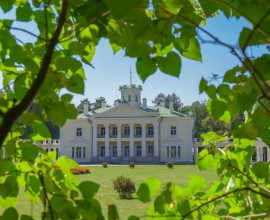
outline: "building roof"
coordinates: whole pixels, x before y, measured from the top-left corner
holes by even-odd
[[[170,109],[160,106],[149,106],[148,109],[157,111],[159,112],[161,117],[165,117],[166,118],[171,117],[169,118],[174,117],[186,117],[186,115],[180,113],[175,111],[172,113],[170,113]]]
[[[141,108],[139,109],[150,113],[158,112],[160,115],[160,117],[169,118],[171,118],[188,117],[185,115],[175,111],[172,113],[169,112],[171,111],[167,108],[160,106],[148,106],[147,109],[143,109]],[[85,116],[83,113],[78,115],[78,119],[88,118],[93,116],[93,113],[97,113],[99,114],[107,111],[114,108],[115,107],[105,107],[97,109],[92,112],[93,111],[88,112],[88,116]]]

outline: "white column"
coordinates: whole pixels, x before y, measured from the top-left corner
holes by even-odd
[[[158,130],[158,124],[156,121],[154,124],[153,122],[154,132],[154,156],[159,156],[159,143],[158,139],[159,141],[158,136],[159,136],[158,133],[159,133]]]
[[[193,162],[193,154],[192,150],[193,146],[193,140],[192,136],[193,130],[193,126],[191,122],[188,126],[188,132],[189,130],[188,138],[189,136],[188,143],[188,158],[190,162]]]
[[[269,162],[270,160],[270,150],[268,146],[267,148],[267,162]]]
[[[133,157],[134,155],[134,123],[129,123],[130,129],[130,156]]]
[[[147,154],[146,149],[146,123],[141,123],[142,131],[142,142],[141,140],[142,146],[142,155],[144,158]]]
[[[263,147],[260,146],[260,161],[263,161]]]
[[[97,157],[97,124],[94,123],[93,126],[93,157]]]
[[[261,160],[260,157],[260,147],[256,147],[256,162],[260,161]]]
[[[117,124],[117,156],[122,156],[121,153],[121,124]]]
[[[109,124],[105,124],[105,157],[109,157]]]

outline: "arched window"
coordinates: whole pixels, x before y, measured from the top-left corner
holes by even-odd
[[[128,102],[131,102],[131,95],[128,95]]]

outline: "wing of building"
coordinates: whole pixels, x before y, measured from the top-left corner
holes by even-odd
[[[121,102],[115,102],[113,107],[106,107],[106,103],[102,103],[102,107],[94,111],[88,112],[88,103],[84,107],[84,113],[79,115],[76,119],[67,121],[60,131],[60,155],[65,155],[80,163],[99,163],[105,161],[113,163],[126,163],[130,161],[134,161],[140,163],[157,163],[171,161],[178,163],[193,163],[193,135],[192,133],[194,121],[194,117],[181,114],[178,112],[173,111],[173,103],[170,103],[170,108],[165,108],[165,103],[161,103],[161,106],[148,107],[146,98],[141,101],[141,96],[142,86],[133,85],[126,85],[118,87],[121,93]]]

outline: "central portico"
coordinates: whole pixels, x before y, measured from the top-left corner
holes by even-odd
[[[118,162],[121,161],[144,161],[159,162],[159,126],[160,116],[155,112],[148,112],[126,104],[122,104],[114,108],[98,115],[93,115],[92,119],[93,133],[93,162],[98,161]]]

